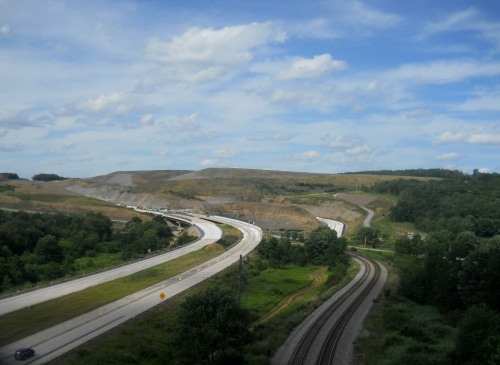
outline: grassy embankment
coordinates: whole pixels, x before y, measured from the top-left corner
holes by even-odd
[[[241,300],[243,306],[248,309],[255,321],[252,325],[256,341],[245,349],[245,356],[251,364],[267,364],[273,352],[283,343],[290,331],[327,298],[340,288],[356,274],[357,267],[351,267],[346,274],[340,267],[338,272],[328,272],[325,268],[312,266],[300,267],[291,265],[283,268],[269,268],[267,262],[260,260],[255,253],[244,260],[244,282]],[[187,297],[208,287],[219,286],[233,291],[236,296],[238,285],[238,269],[236,264],[223,272],[193,288],[166,302],[132,322],[123,325],[65,355],[61,361],[65,363],[78,364],[100,363],[112,358],[114,363],[145,363],[152,364],[177,363],[168,344],[180,306]]]
[[[3,189],[0,195],[0,208],[6,209],[21,210],[32,212],[50,213],[83,214],[92,211],[101,213],[113,219],[122,220],[129,220],[133,217],[140,217],[143,221],[152,219],[146,214],[139,213],[131,209],[101,200],[87,197],[72,193],[49,183],[35,183],[31,181],[17,180],[10,180],[8,184],[12,187],[7,190]]]
[[[359,355],[359,364],[379,365],[386,364],[416,364],[421,363],[438,365],[439,364],[448,363],[447,355],[453,347],[457,329],[450,325],[447,317],[438,311],[435,307],[416,304],[398,295],[397,291],[399,282],[397,270],[394,264],[394,255],[389,253],[358,250],[362,253],[383,263],[389,272],[389,277],[382,294],[375,304],[371,314],[367,320],[364,328],[355,344],[356,351]]]

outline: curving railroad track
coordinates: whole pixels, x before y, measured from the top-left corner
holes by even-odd
[[[352,324],[348,323],[355,317],[363,317],[366,313],[366,307],[378,293],[381,280],[385,282],[383,268],[375,261],[354,253],[347,253],[361,263],[363,267],[355,282],[326,305],[321,310],[310,323],[306,324],[295,341],[291,341],[288,345],[289,350],[282,349],[282,353],[279,357],[274,359],[273,364],[291,364],[295,365],[304,364],[346,364],[348,356],[346,358],[346,345],[341,343],[346,342],[352,347],[353,335],[353,330],[349,328]],[[283,352],[288,354],[283,356]]]

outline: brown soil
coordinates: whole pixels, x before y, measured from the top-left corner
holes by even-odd
[[[365,206],[371,202],[377,199],[377,197],[369,195],[359,194],[344,194],[342,193],[337,195],[338,198],[341,199],[345,200],[351,203],[362,206]]]

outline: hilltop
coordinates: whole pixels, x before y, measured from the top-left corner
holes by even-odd
[[[98,210],[116,219],[128,219],[134,212],[116,204],[129,205],[148,208],[177,210],[188,209],[200,213],[217,213],[252,221],[264,228],[310,230],[317,225],[316,216],[339,219],[354,227],[361,221],[364,213],[358,206],[334,196],[338,193],[348,191],[368,192],[376,182],[398,179],[402,176],[358,174],[325,174],[249,169],[227,168],[209,168],[197,171],[181,170],[118,171],[108,174],[88,178],[43,182],[24,180],[7,180],[0,183],[12,185],[15,189],[0,193],[0,207],[37,211],[77,211]]]

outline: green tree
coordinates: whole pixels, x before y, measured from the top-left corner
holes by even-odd
[[[316,265],[332,265],[337,261],[344,261],[345,259],[344,252],[347,245],[345,239],[339,239],[335,230],[333,230],[326,226],[319,226],[311,232],[309,236],[304,243],[304,248],[310,262]]]
[[[358,244],[365,244],[374,247],[379,246],[381,243],[381,232],[378,230],[374,228],[368,227],[361,227],[356,231],[355,235],[356,241],[357,239]]]
[[[59,245],[58,240],[53,236],[49,234],[39,239],[34,251],[38,263],[43,263],[53,262],[58,263],[64,261],[64,252],[63,248]]]
[[[458,328],[458,334],[453,357],[456,363],[473,365],[492,364],[492,359],[494,355],[498,356],[498,352],[500,341],[500,315],[496,312],[489,309],[486,305],[482,305],[472,306],[466,313],[460,322]]]
[[[247,327],[250,322],[249,312],[245,309],[240,307],[233,296],[229,292],[216,288],[211,288],[187,298],[181,306],[176,325],[173,341],[174,348],[185,361],[185,363],[193,364],[201,361],[207,364],[214,364],[216,354],[221,354],[232,349],[238,349],[252,341],[251,333]]]

